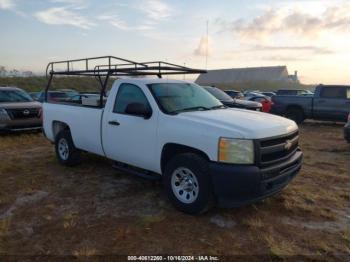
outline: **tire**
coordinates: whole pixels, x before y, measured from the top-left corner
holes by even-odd
[[[69,166],[74,166],[80,163],[80,150],[79,150],[75,147],[69,130],[63,130],[58,133],[58,134],[55,139],[55,146],[56,156],[59,161],[62,165]]]
[[[304,120],[304,114],[302,110],[294,107],[295,108],[289,108],[287,111],[285,116],[290,119],[294,121],[298,124],[301,124]]]
[[[190,214],[197,214],[202,213],[208,210],[213,198],[212,195],[212,183],[209,174],[209,170],[207,161],[198,155],[191,153],[185,153],[174,156],[165,166],[163,181],[165,189],[169,199],[176,208],[185,213]]]

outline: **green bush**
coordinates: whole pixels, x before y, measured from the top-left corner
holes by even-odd
[[[246,90],[250,90],[271,91],[279,89],[307,89],[312,90],[316,87],[313,85],[305,85],[297,83],[285,82],[271,82],[262,81],[258,82],[250,82],[227,84],[220,84],[214,85],[222,89],[231,89],[244,91]],[[100,90],[100,84],[96,78],[92,77],[81,77],[73,76],[71,77],[55,77],[52,85],[52,89],[73,89],[79,91],[88,91],[95,92]],[[29,92],[41,91],[46,87],[48,80],[46,77],[4,77],[0,79],[0,86],[15,86],[23,89]],[[115,78],[111,78],[108,83],[108,87],[110,88]]]
[[[79,77],[73,76],[75,77],[54,77],[52,84],[52,89],[73,89],[79,91],[90,91],[95,92],[100,90],[100,84],[98,80],[93,77]],[[25,90],[31,92],[42,91],[46,86],[49,80],[45,77],[2,77],[0,80],[0,86],[14,86]],[[110,87],[115,79],[111,78],[108,83],[108,87]]]

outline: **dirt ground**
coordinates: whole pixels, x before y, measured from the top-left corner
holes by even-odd
[[[183,255],[215,255],[244,260],[259,260],[263,257],[267,260],[292,259],[300,255],[304,259],[350,261],[350,145],[343,140],[342,125],[308,122],[301,126],[301,146],[305,155],[302,171],[282,193],[257,204],[237,209],[221,209],[215,208],[201,216],[189,216],[175,210],[167,200],[160,182],[151,182],[131,175],[120,173],[112,168],[108,160],[89,154],[84,154],[82,164],[74,168],[61,167],[56,160],[52,145],[40,134],[9,135],[0,137],[0,256],[16,255],[23,256],[42,255],[82,257],[88,255],[155,255],[160,254]]]

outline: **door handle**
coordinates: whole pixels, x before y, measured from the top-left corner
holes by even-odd
[[[109,121],[108,124],[116,126],[119,126],[121,124],[117,121]]]

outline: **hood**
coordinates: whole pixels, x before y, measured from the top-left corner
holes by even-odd
[[[236,106],[248,108],[257,108],[262,107],[262,104],[258,102],[243,100],[239,99],[235,99],[229,102],[224,102],[222,103],[228,106],[233,105],[231,106]]]
[[[196,123],[204,128],[208,127],[207,130],[211,130],[215,132],[220,136],[225,136],[235,138],[257,139],[283,135],[299,129],[294,121],[278,116],[266,113],[234,108],[228,108],[226,109],[222,109],[206,111],[197,111],[181,113],[177,115],[178,118]]]
[[[5,103],[0,103],[0,108],[7,109],[20,109],[37,108],[41,108],[41,103],[33,101],[31,102],[23,102]]]

